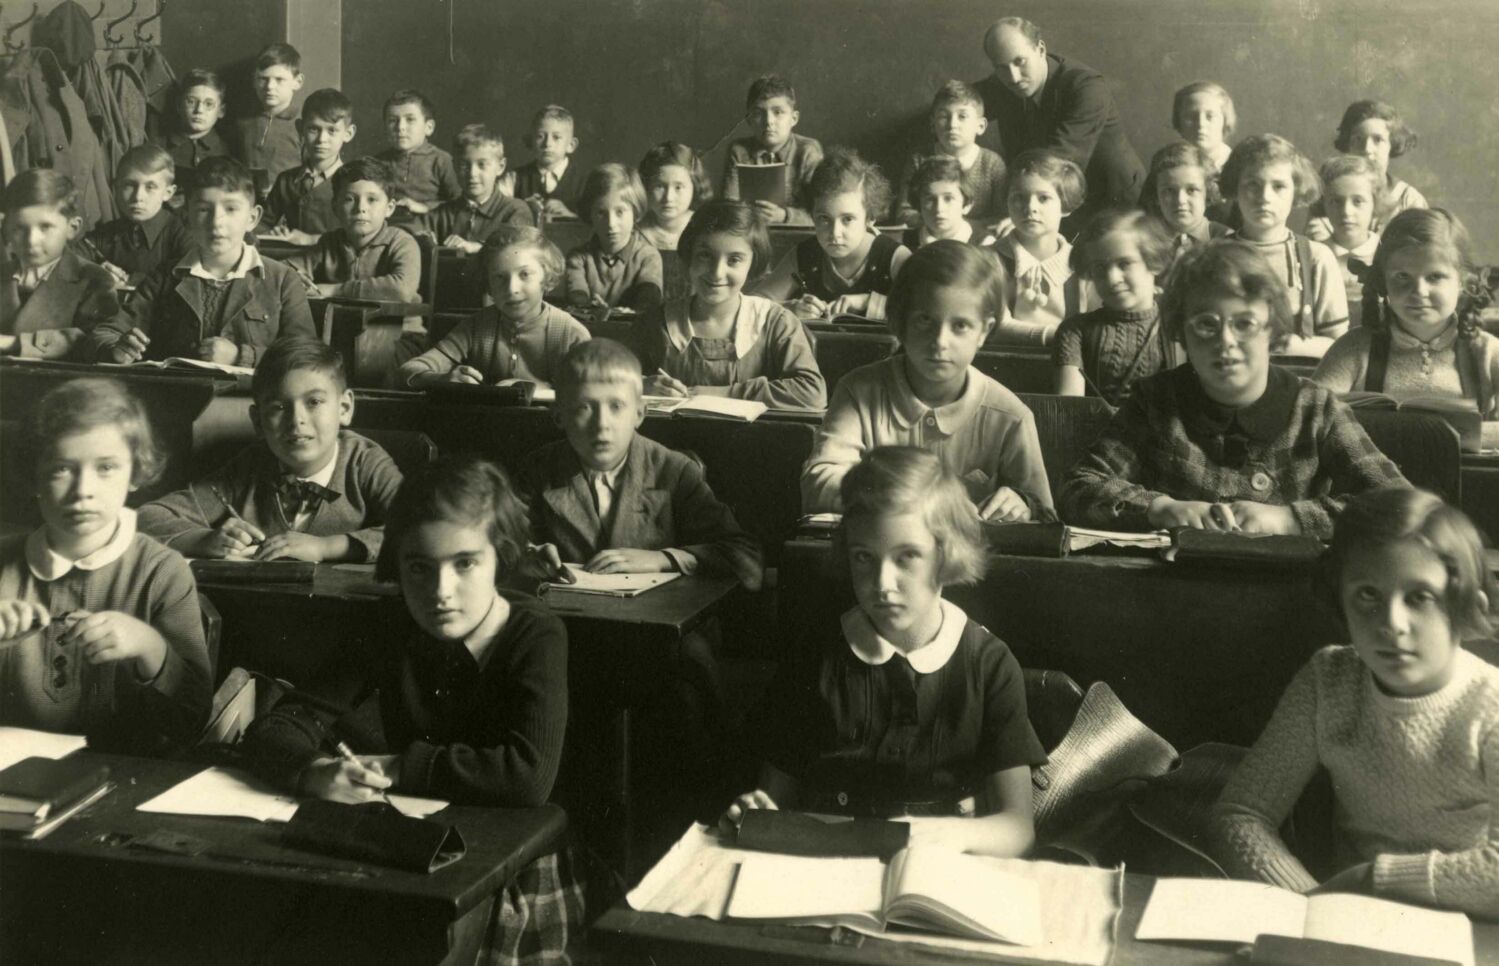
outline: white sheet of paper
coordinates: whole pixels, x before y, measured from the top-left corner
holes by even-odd
[[[298,799],[284,794],[256,776],[234,769],[210,767],[137,807],[139,811],[154,813],[224,817],[241,817],[264,821],[286,822],[290,820],[299,803]],[[408,817],[424,818],[449,806],[447,801],[392,794],[389,798],[391,804]]]
[[[1123,547],[1154,549],[1171,547],[1171,536],[1165,531],[1129,532],[1103,530],[1072,526],[1068,526],[1069,551],[1077,551],[1100,544]]]
[[[40,757],[57,760],[85,747],[87,743],[85,736],[54,733],[25,728],[0,726],[0,770],[29,757]]]
[[[747,858],[741,865],[726,914],[733,918],[762,919],[814,918],[849,913],[865,913],[879,920],[883,903],[885,865],[879,858],[820,858],[764,853]]]
[[[660,586],[683,576],[679,573],[594,574],[587,571],[579,564],[564,564],[575,579],[574,584],[548,583],[548,593],[565,592],[631,597]]]
[[[1186,878],[1165,878],[1157,880],[1136,932],[1136,939],[1252,943],[1259,934],[1271,934],[1298,938],[1302,937],[1308,900],[1304,896],[1263,883]]]
[[[1307,938],[1364,946],[1395,953],[1446,960],[1472,966],[1475,958],[1471,923],[1464,914],[1423,908],[1393,901],[1351,894],[1331,893],[1311,897],[1305,921],[1305,934]]]

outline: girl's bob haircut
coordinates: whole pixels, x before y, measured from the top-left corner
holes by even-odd
[[[1007,199],[1021,176],[1032,175],[1044,179],[1056,188],[1064,215],[1073,213],[1083,204],[1087,193],[1087,183],[1083,170],[1074,162],[1050,151],[1042,149],[1034,149],[1022,153],[1007,170],[1004,182],[1004,194]]]
[[[1159,148],[1152,157],[1140,197],[1141,207],[1148,213],[1158,218],[1162,217],[1159,198],[1160,181],[1167,171],[1190,167],[1200,169],[1203,174],[1206,206],[1211,207],[1220,201],[1217,166],[1204,150],[1194,144],[1186,142],[1176,142]]]
[[[1412,248],[1430,247],[1438,250],[1457,270],[1463,289],[1459,296],[1456,314],[1460,338],[1481,341],[1484,331],[1482,312],[1491,303],[1491,297],[1480,279],[1472,257],[1469,235],[1461,220],[1443,208],[1413,208],[1398,213],[1383,230],[1372,264],[1372,272],[1364,287],[1363,306],[1365,325],[1388,327],[1392,321],[1388,303],[1386,271],[1390,259],[1398,252]]]
[[[892,286],[887,299],[888,324],[893,334],[903,342],[906,321],[920,294],[933,287],[950,286],[979,292],[984,297],[981,306],[985,319],[998,319],[1005,311],[1007,305],[1008,275],[998,257],[990,250],[950,239],[935,241],[916,250],[903,265]]]
[[[519,564],[525,556],[529,527],[526,509],[503,470],[496,465],[471,454],[446,455],[405,477],[392,503],[385,526],[385,538],[376,564],[376,578],[391,583],[399,580],[401,549],[405,539],[420,525],[433,522],[457,523],[483,529],[497,556],[497,578],[502,582]]]
[[[1163,276],[1172,264],[1172,245],[1165,229],[1156,219],[1137,209],[1106,209],[1093,217],[1074,241],[1068,262],[1075,273],[1086,275],[1091,272],[1095,258],[1093,250],[1099,241],[1112,234],[1127,234],[1133,238],[1142,260],[1152,273],[1158,277]]]
[[[771,246],[765,221],[752,206],[738,201],[716,200],[705,204],[696,211],[681,235],[678,246],[678,255],[684,264],[691,265],[694,248],[701,239],[714,234],[729,234],[745,238],[751,248],[752,258],[749,280],[753,280],[768,270],[771,257]]]
[[[165,465],[165,458],[158,448],[145,407],[120,381],[112,378],[86,377],[71,380],[56,386],[44,394],[33,407],[27,419],[23,435],[23,445],[34,471],[56,441],[64,437],[84,433],[105,426],[113,426],[120,432],[131,451],[131,484],[133,489],[150,484],[158,478]]]
[[[1223,133],[1225,140],[1233,135],[1237,126],[1237,113],[1233,99],[1225,87],[1213,81],[1195,81],[1179,89],[1173,97],[1172,116],[1172,128],[1180,132],[1182,125],[1182,114],[1190,97],[1195,95],[1205,93],[1217,96],[1221,104],[1223,120]]]
[[[647,193],[664,168],[675,166],[682,167],[688,171],[693,193],[690,208],[694,211],[713,198],[714,194],[711,180],[701,159],[691,147],[679,142],[664,141],[657,144],[648,150],[638,166],[638,172]]]
[[[1291,309],[1285,287],[1264,257],[1248,243],[1231,239],[1218,239],[1183,254],[1169,275],[1161,305],[1162,324],[1169,338],[1184,344],[1184,328],[1190,304],[1203,293],[1225,293],[1249,302],[1260,301],[1269,305],[1269,328],[1273,345],[1293,330]]]
[[[837,558],[847,564],[847,528],[852,521],[884,514],[919,514],[936,539],[939,560],[938,579],[942,586],[974,583],[982,577],[987,565],[987,549],[978,512],[961,482],[943,466],[938,455],[918,447],[888,446],[874,448],[845,476],[839,489],[843,505],[843,522],[835,536]]]
[[[1341,576],[1350,559],[1371,549],[1408,540],[1418,542],[1434,553],[1445,566],[1448,577],[1444,605],[1455,635],[1463,641],[1492,637],[1495,629],[1488,608],[1496,598],[1496,585],[1485,565],[1483,537],[1466,515],[1427,490],[1391,486],[1366,492],[1349,499],[1336,521],[1330,546],[1323,557],[1320,575],[1324,593],[1341,615]]]
[[[511,248],[528,249],[535,252],[544,274],[543,291],[550,291],[562,280],[564,269],[564,259],[560,249],[536,227],[518,225],[502,225],[488,236],[476,258],[476,264],[482,270],[484,279],[488,278],[495,260],[501,252]]]
[[[646,212],[646,196],[641,180],[635,171],[618,162],[608,162],[593,169],[588,175],[579,196],[580,216],[582,220],[588,221],[594,208],[602,198],[615,193],[621,194],[631,209],[637,223]]]
[[[1291,141],[1276,134],[1262,134],[1246,138],[1233,148],[1223,168],[1220,180],[1220,189],[1225,198],[1236,199],[1241,180],[1250,172],[1272,164],[1285,163],[1291,166],[1296,195],[1294,205],[1299,206],[1314,204],[1321,196],[1321,186],[1316,170],[1309,159],[1299,151]]]
[[[1390,104],[1377,100],[1361,100],[1350,104],[1341,118],[1333,143],[1339,152],[1349,153],[1354,129],[1362,122],[1371,119],[1378,119],[1387,122],[1390,134],[1390,159],[1399,157],[1414,149],[1418,143],[1417,134],[1405,122],[1397,110]]]
[[[870,222],[883,217],[890,208],[893,196],[891,185],[878,166],[864,159],[854,150],[840,147],[831,149],[812,175],[808,189],[815,202],[831,196],[847,193],[859,193]]]

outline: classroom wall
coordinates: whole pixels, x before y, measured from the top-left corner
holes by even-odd
[[[179,77],[194,68],[207,68],[216,71],[226,84],[228,105],[233,113],[253,110],[253,60],[258,51],[270,43],[286,39],[286,0],[179,0],[166,6],[163,16],[162,51]],[[113,6],[122,6],[124,0],[111,0]]]
[[[528,157],[517,141],[536,107],[557,100],[578,115],[583,158],[636,160],[655,141],[674,137],[705,149],[724,140],[740,114],[747,81],[768,70],[793,77],[801,96],[801,130],[828,143],[851,144],[889,166],[899,167],[900,143],[918,131],[933,88],[948,76],[972,80],[989,71],[981,49],[982,30],[996,17],[1016,13],[1040,23],[1051,50],[1090,64],[1113,78],[1126,128],[1143,157],[1171,138],[1169,111],[1172,91],[1195,78],[1216,78],[1237,95],[1241,134],[1272,130],[1292,138],[1317,161],[1332,151],[1331,136],[1343,106],[1363,96],[1394,100],[1421,136],[1421,146],[1396,169],[1435,201],[1458,211],[1472,228],[1481,256],[1499,261],[1499,197],[1491,158],[1499,156],[1499,109],[1492,39],[1499,24],[1499,3],[1487,0],[939,0],[447,0],[343,0],[343,78],[362,121],[358,150],[380,148],[379,112],[385,95],[405,85],[421,88],[440,106],[437,141],[446,143],[461,124],[480,119],[501,129],[517,162]]]

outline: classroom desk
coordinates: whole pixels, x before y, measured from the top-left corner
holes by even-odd
[[[400,337],[405,319],[409,317],[426,317],[432,315],[432,306],[422,303],[372,299],[312,298],[310,304],[314,317],[319,319],[320,338],[344,358],[351,385],[379,387],[386,385],[396,368],[395,346]]]
[[[651,848],[668,845],[679,824],[664,826],[642,802],[671,791],[646,778],[662,750],[670,751],[670,735],[640,733],[638,711],[660,701],[665,672],[679,660],[685,638],[709,620],[739,586],[733,578],[699,575],[681,578],[633,598],[554,594],[543,598],[568,629],[571,720],[569,754],[557,794],[582,823],[596,822],[622,870],[656,858]],[[354,649],[410,624],[395,585],[374,582],[372,566],[321,564],[311,583],[199,583],[200,591],[221,611],[223,632],[219,664],[221,676],[237,665],[303,684],[340,649]]]
[[[1064,671],[1083,685],[1105,680],[1135,715],[1182,751],[1208,740],[1252,745],[1292,676],[1319,646],[1344,639],[1331,608],[1316,595],[1310,566],[1276,568],[1211,567],[1117,553],[1088,552],[1061,559],[996,555],[980,584],[948,590],[949,598],[1007,643],[1023,667]],[[826,539],[798,538],[787,543],[781,555],[778,610],[781,641],[786,648],[815,646],[814,636],[837,633],[837,616],[854,603],[847,581],[830,573],[831,545]]]
[[[924,951],[908,944],[884,941],[845,930],[727,922],[634,911],[622,902],[606,912],[592,927],[599,946],[645,956],[654,964],[769,964],[849,963],[854,964],[951,964],[957,962],[1005,962],[1035,964],[1034,960]],[[1138,941],[1134,937],[1155,880],[1148,876],[1126,872],[1112,966],[1228,966],[1242,962],[1227,945],[1217,947]],[[1499,924],[1473,921],[1476,961],[1481,964],[1499,963]]]
[[[464,859],[427,876],[289,848],[279,843],[280,826],[243,819],[140,814],[134,807],[199,771],[197,764],[82,752],[109,765],[117,789],[40,841],[0,838],[0,959],[6,962],[240,963],[347,962],[473,963],[498,893],[523,865],[555,848],[567,826],[566,814],[555,805],[520,810],[452,805],[437,817],[458,827],[468,848]],[[159,831],[193,836],[207,843],[205,853],[192,857],[145,851],[119,843],[120,836],[142,836]]]
[[[1499,453],[1463,454],[1461,458],[1462,508],[1488,536],[1491,545],[1499,541]]]

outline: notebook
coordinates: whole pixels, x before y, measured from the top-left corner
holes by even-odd
[[[838,925],[877,935],[896,927],[1033,946],[1044,942],[1038,885],[1023,873],[1024,862],[1009,864],[936,847],[920,846],[900,850],[887,865],[876,858],[816,858],[780,855],[753,855],[742,861],[726,913],[731,918],[826,926]]]
[[[580,564],[564,564],[565,568],[574,577],[574,583],[547,582],[543,589],[547,594],[570,593],[627,598],[634,597],[681,577],[680,573],[593,574],[587,571]]]
[[[236,769],[209,767],[136,807],[141,812],[198,816],[241,817],[266,822],[289,822],[300,804],[296,798],[282,793],[260,778]],[[447,807],[449,803],[441,800],[390,794],[388,800],[401,814],[422,819]]]
[[[735,164],[738,179],[740,200],[748,204],[758,201],[765,201],[784,208],[789,202],[786,173],[787,167],[786,162],[773,162],[764,164],[742,163]]]
[[[1102,544],[1115,547],[1146,549],[1164,549],[1171,546],[1171,537],[1169,532],[1163,530],[1140,532],[1125,532],[1068,526],[1068,550],[1074,552]]]
[[[1474,966],[1474,951],[1471,922],[1462,913],[1437,911],[1383,899],[1340,893],[1306,896],[1263,883],[1200,879],[1168,878],[1157,881],[1136,932],[1136,939],[1198,942],[1253,943],[1257,935],[1268,934],[1324,941],[1394,953],[1429,957]]]
[[[11,830],[31,828],[92,793],[107,782],[110,774],[109,768],[88,757],[70,757],[61,759],[33,756],[24,759],[0,771],[0,829]]]
[[[680,397],[654,396],[644,396],[649,412],[670,413],[678,416],[711,418],[744,422],[753,422],[769,409],[764,403],[709,394]]]
[[[53,759],[59,759],[86,747],[87,739],[81,735],[62,734],[18,727],[2,726],[0,730],[0,768],[7,768],[19,761],[33,756]]]

